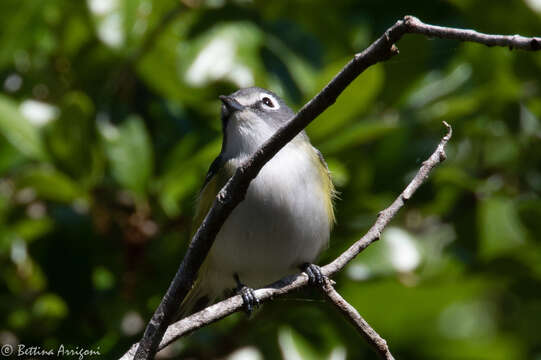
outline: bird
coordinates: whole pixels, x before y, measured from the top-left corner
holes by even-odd
[[[259,304],[253,290],[269,284],[287,275],[296,273],[300,269],[308,275],[310,284],[321,285],[323,278],[319,266],[312,264],[327,246],[332,228],[335,222],[334,201],[336,193],[328,167],[321,153],[312,145],[304,129],[266,163],[248,188],[244,200],[238,204],[224,223],[202,265],[192,288],[182,303],[177,318],[188,316],[212,303],[218,298],[234,291],[242,296],[244,309],[249,313]],[[258,87],[241,88],[228,96],[221,95],[221,117],[223,137],[221,151],[210,167],[196,202],[192,234],[197,230],[212,205],[217,193],[243,162],[256,152],[276,131],[296,114],[281,98],[271,91]]]

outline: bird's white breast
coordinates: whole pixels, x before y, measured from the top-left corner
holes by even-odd
[[[227,220],[218,235],[209,255],[208,264],[209,279],[216,284],[207,284],[213,288],[234,287],[233,274],[237,273],[244,284],[256,288],[277,280],[287,274],[296,272],[302,263],[313,262],[328,241],[331,224],[328,213],[325,190],[322,181],[317,156],[309,142],[299,144],[289,144],[267,163],[250,185],[244,201],[240,203]],[[242,160],[231,160],[233,166],[238,166]]]

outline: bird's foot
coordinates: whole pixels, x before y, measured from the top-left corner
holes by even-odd
[[[236,293],[242,296],[244,309],[249,316],[257,306],[258,307],[260,303],[256,296],[255,297],[254,289],[250,288],[243,284],[241,282],[237,274],[235,274],[235,279],[237,283]]]
[[[325,279],[325,275],[321,272],[321,268],[317,265],[309,263],[304,263],[306,264],[301,265],[301,270],[305,272],[307,275],[309,279],[309,284],[313,286],[322,286],[324,283]]]

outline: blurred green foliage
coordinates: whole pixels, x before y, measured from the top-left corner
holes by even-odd
[[[0,341],[52,347],[62,344],[100,349],[103,358],[116,358],[140,337],[143,327],[168,285],[186,249],[195,198],[208,166],[220,149],[219,95],[253,83],[276,91],[296,109],[309,99],[355,54],[406,13],[430,23],[469,28],[487,32],[541,36],[541,8],[536,0],[476,1],[471,0],[358,2],[286,1],[68,0],[29,1],[3,0],[0,18],[0,311]],[[399,359],[541,359],[539,327],[541,316],[541,121],[541,54],[408,35],[398,44],[401,54],[364,72],[339,98],[337,103],[307,128],[312,140],[328,160],[341,196],[336,205],[338,221],[331,243],[319,262],[329,261],[360,236],[401,190],[443,135],[442,119],[453,125],[455,134],[448,148],[449,159],[439,167],[384,234],[382,240],[363,253],[336,278],[338,289],[387,340]],[[266,305],[248,321],[241,313],[199,331],[167,350],[168,356],[180,358],[316,359],[375,358],[373,354],[346,321],[312,289]]]

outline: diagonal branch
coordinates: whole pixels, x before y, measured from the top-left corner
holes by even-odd
[[[355,308],[346,301],[334,288],[329,279],[326,279],[322,289],[326,297],[350,322],[374,349],[383,360],[395,360],[391,353],[386,342],[362,317]]]
[[[334,274],[340,270],[363,250],[379,238],[383,230],[400,209],[404,206],[405,202],[411,198],[414,193],[422,184],[427,178],[431,170],[438,164],[446,159],[446,155],[444,149],[445,146],[452,136],[452,128],[447,122],[443,122],[448,130],[447,134],[443,137],[436,150],[422,165],[416,175],[401,194],[399,195],[389,207],[379,213],[377,221],[361,239],[353,244],[349,249],[325,267],[329,269],[328,274],[326,271],[325,275],[330,276]]]
[[[136,354],[136,359],[152,359],[173,316],[191,287],[198,271],[213,243],[216,235],[231,212],[243,199],[250,183],[257,175],[266,162],[270,160],[274,155],[314,119],[335,102],[337,98],[354,79],[370,66],[396,55],[399,51],[394,45],[405,33],[417,33],[435,37],[475,42],[491,46],[495,45],[534,51],[541,49],[541,38],[526,38],[518,35],[508,36],[482,34],[475,31],[441,27],[425,24],[413,16],[407,16],[402,20],[398,21],[364,51],[358,54],[311,100],[289,121],[281,128],[251,157],[240,167],[218,194],[211,209],[190,242],[188,250],[160,304],[147,325]],[[328,271],[332,274],[337,271],[330,270],[346,260],[338,258],[328,266],[333,265]],[[370,242],[363,242],[355,248],[357,253],[368,246]],[[398,200],[402,202],[410,196],[406,193]],[[379,234],[382,228],[374,230]]]
[[[444,147],[452,136],[452,127],[445,122],[448,132],[442,139],[434,152],[422,165],[415,176],[394,202],[386,209],[380,212],[376,221],[366,234],[335,260],[321,268],[322,272],[325,276],[330,276],[341,270],[360,252],[373,242],[379,239],[381,232],[405,203],[424,182],[428,177],[431,170],[446,158]],[[241,296],[236,295],[210,306],[169,326],[157,349],[162,349],[177,339],[207,325],[215,322],[235,312],[243,309],[243,302]],[[308,285],[308,278],[306,274],[300,273],[284,278],[264,288],[255,290],[255,295],[260,302],[268,301]],[[120,360],[132,360],[138,345],[136,343]],[[372,341],[379,343],[378,339]]]

